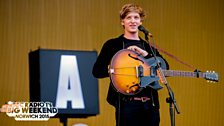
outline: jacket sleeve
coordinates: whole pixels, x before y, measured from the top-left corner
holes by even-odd
[[[97,78],[100,78],[109,77],[108,70],[108,65],[110,64],[111,56],[111,52],[108,40],[105,44],[104,42],[104,44],[94,65],[92,71],[93,76]]]

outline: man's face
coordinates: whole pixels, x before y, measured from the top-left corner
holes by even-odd
[[[138,26],[142,24],[142,22],[139,14],[135,12],[132,12],[128,13],[128,14],[121,22],[122,25],[124,26],[125,32],[134,33],[138,32]]]

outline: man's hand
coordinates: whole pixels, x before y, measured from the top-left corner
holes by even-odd
[[[144,57],[148,55],[148,52],[136,46],[130,46],[126,49],[128,49],[132,50],[136,52]]]

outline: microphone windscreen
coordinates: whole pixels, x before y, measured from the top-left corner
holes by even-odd
[[[144,31],[145,28],[141,25],[139,27],[138,25],[138,29],[141,31]]]

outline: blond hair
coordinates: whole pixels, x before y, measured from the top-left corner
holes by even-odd
[[[139,14],[142,21],[143,21],[146,16],[145,12],[144,11],[139,5],[133,4],[125,4],[120,11],[120,20],[124,19],[130,12],[135,12]]]

